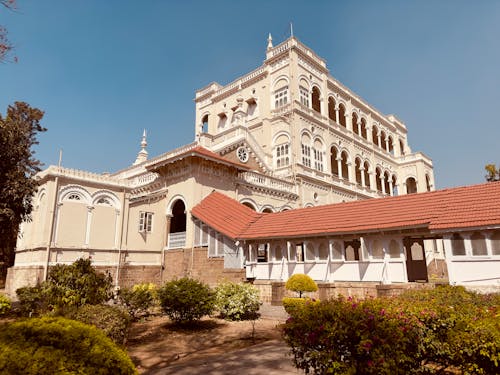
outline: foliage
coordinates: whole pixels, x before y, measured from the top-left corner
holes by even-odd
[[[196,280],[185,277],[180,279],[167,282],[158,290],[158,295],[162,309],[166,313],[169,318],[178,323],[188,323],[202,318],[203,316],[211,314],[214,308],[214,294],[208,285]]]
[[[318,304],[319,300],[308,298],[307,298],[306,298],[284,297],[282,301],[283,306],[286,312],[290,315],[294,314],[297,310],[299,310],[305,306],[307,304]]]
[[[3,27],[0,24],[0,62],[1,62],[5,61],[9,53],[13,48],[12,44],[10,42],[7,37],[7,29]],[[12,10],[16,8],[16,0],[0,0],[0,5],[2,5],[6,8]]]
[[[48,305],[42,290],[42,285],[31,287],[23,287],[16,290],[16,294],[19,302],[19,311],[21,315],[26,316],[30,316],[39,314],[48,311]]]
[[[495,164],[487,164],[485,167],[485,169],[487,173],[485,177],[488,182],[499,181],[500,181],[500,167],[498,170]]]
[[[287,281],[285,285],[286,289],[289,290],[294,291],[299,293],[299,297],[302,297],[302,292],[314,292],[318,290],[318,286],[312,278],[307,275],[303,274],[293,274]]]
[[[149,311],[157,302],[157,289],[155,284],[151,283],[143,283],[132,286],[132,288],[124,288],[120,289],[119,294],[120,301],[125,305],[131,317],[135,319],[141,315],[147,315]]]
[[[5,374],[70,374],[137,374],[135,367],[127,354],[96,328],[79,322],[63,318],[33,318],[4,325],[0,331],[0,373]]]
[[[448,368],[460,369],[464,374],[488,374],[499,373],[500,359],[500,321],[499,317],[500,295],[481,295],[467,291],[463,288],[447,286],[428,290],[411,291],[399,297],[362,300],[340,298],[318,304],[306,303],[290,311],[291,316],[284,328],[284,337],[292,349],[297,367],[316,373],[373,374],[441,373]]]
[[[9,266],[13,265],[14,257],[14,250],[19,224],[24,220],[29,220],[33,205],[31,199],[37,189],[38,181],[33,178],[40,169],[41,164],[39,160],[35,159],[32,147],[38,143],[36,137],[38,132],[43,132],[47,130],[41,126],[40,122],[43,116],[43,112],[22,102],[17,102],[12,106],[8,107],[6,117],[0,116],[0,165],[0,261]]]
[[[11,303],[10,299],[6,296],[0,293],[0,316],[4,315],[10,312],[11,308]]]
[[[237,320],[256,319],[258,316],[258,311],[260,307],[259,291],[256,287],[248,283],[235,283],[227,281],[220,284],[215,288],[215,307],[223,318],[229,320]]]
[[[112,280],[109,274],[105,275],[96,271],[92,265],[90,259],[79,259],[70,265],[57,264],[50,269],[48,280],[42,285],[43,292],[49,304],[56,308],[72,306],[80,306],[86,304],[99,304],[110,299],[112,295]]]
[[[130,317],[128,312],[119,307],[102,304],[97,305],[84,305],[80,307],[69,310],[66,316],[68,318],[80,321],[80,322],[95,326],[104,332],[107,337],[108,337],[116,343],[121,345],[125,343],[125,341],[130,323]]]

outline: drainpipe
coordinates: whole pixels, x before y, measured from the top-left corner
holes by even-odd
[[[55,181],[54,193],[53,197],[52,214],[50,220],[50,231],[48,241],[46,248],[46,260],[44,266],[44,271],[43,280],[46,281],[48,277],[48,272],[50,260],[50,252],[55,230],[55,223],[56,225],[55,217],[58,213],[57,204],[58,196],[59,176],[56,176]]]
[[[127,216],[129,211],[125,204],[127,198],[127,194],[124,188],[123,190],[123,196],[121,204],[122,205],[121,209],[121,213],[120,234],[118,250],[118,259],[116,271],[115,282],[115,288],[119,288],[119,278],[121,262],[121,254],[123,242],[124,225],[125,219],[125,213],[127,210]]]

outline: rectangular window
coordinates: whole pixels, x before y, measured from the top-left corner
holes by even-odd
[[[300,101],[304,106],[309,107],[309,94],[308,90],[303,87],[299,87],[300,93]]]
[[[318,171],[323,171],[323,154],[322,152],[318,150],[314,150],[315,165],[315,169],[320,170]]]
[[[257,250],[257,262],[268,262],[268,244],[259,244]]]
[[[278,108],[284,106],[288,103],[288,87],[285,87],[274,93],[275,99],[275,108]]]
[[[140,211],[139,224],[139,232],[151,232],[152,230],[153,213],[152,212],[148,212]]]
[[[310,168],[311,166],[311,147],[307,145],[302,144],[302,164],[305,166]]]

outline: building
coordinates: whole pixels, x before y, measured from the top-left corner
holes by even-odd
[[[95,265],[110,272],[118,285],[128,285],[141,281],[160,281],[187,274],[214,283],[222,278],[239,279],[260,277],[244,265],[249,261],[243,254],[247,249],[235,244],[239,240],[209,227],[193,215],[193,210],[215,191],[252,209],[254,215],[353,201],[409,194],[435,190],[432,162],[424,153],[410,151],[406,125],[393,115],[384,115],[331,76],[324,60],[293,36],[275,47],[269,35],[265,61],[262,66],[224,86],[212,83],[196,92],[194,142],[148,160],[146,132],[134,165],[112,174],[99,174],[51,166],[39,174],[41,185],[34,199],[33,221],[22,225],[16,252],[15,265],[8,271],[7,290],[44,280],[51,264],[72,262],[80,257],[91,257]],[[426,238],[426,249],[431,252],[426,261],[440,263],[439,278],[447,275],[441,242]],[[394,282],[418,280],[401,270]],[[270,250],[264,245],[258,248],[259,254]],[[363,261],[359,255],[346,261]],[[400,241],[400,254],[404,257],[404,247]],[[363,281],[360,276],[349,281]],[[197,235],[209,240],[208,244]]]

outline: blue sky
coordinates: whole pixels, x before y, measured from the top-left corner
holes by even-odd
[[[38,0],[18,0],[18,11],[12,13],[0,7],[0,24],[8,28],[19,62],[0,64],[0,112],[4,115],[8,105],[20,99],[45,111],[43,123],[49,130],[38,138],[37,157],[47,165],[58,163],[59,149],[63,148],[63,166],[97,172],[115,171],[131,164],[137,155],[142,129],[147,128],[150,157],[194,141],[194,92],[213,81],[225,84],[260,65],[264,59],[267,35],[270,31],[276,44],[289,37],[289,22],[293,21],[294,35],[326,60],[332,75],[382,112],[395,114],[407,124],[412,151],[422,151],[433,159],[437,188],[484,182],[484,164],[500,162],[500,1],[384,1],[218,1]]]

